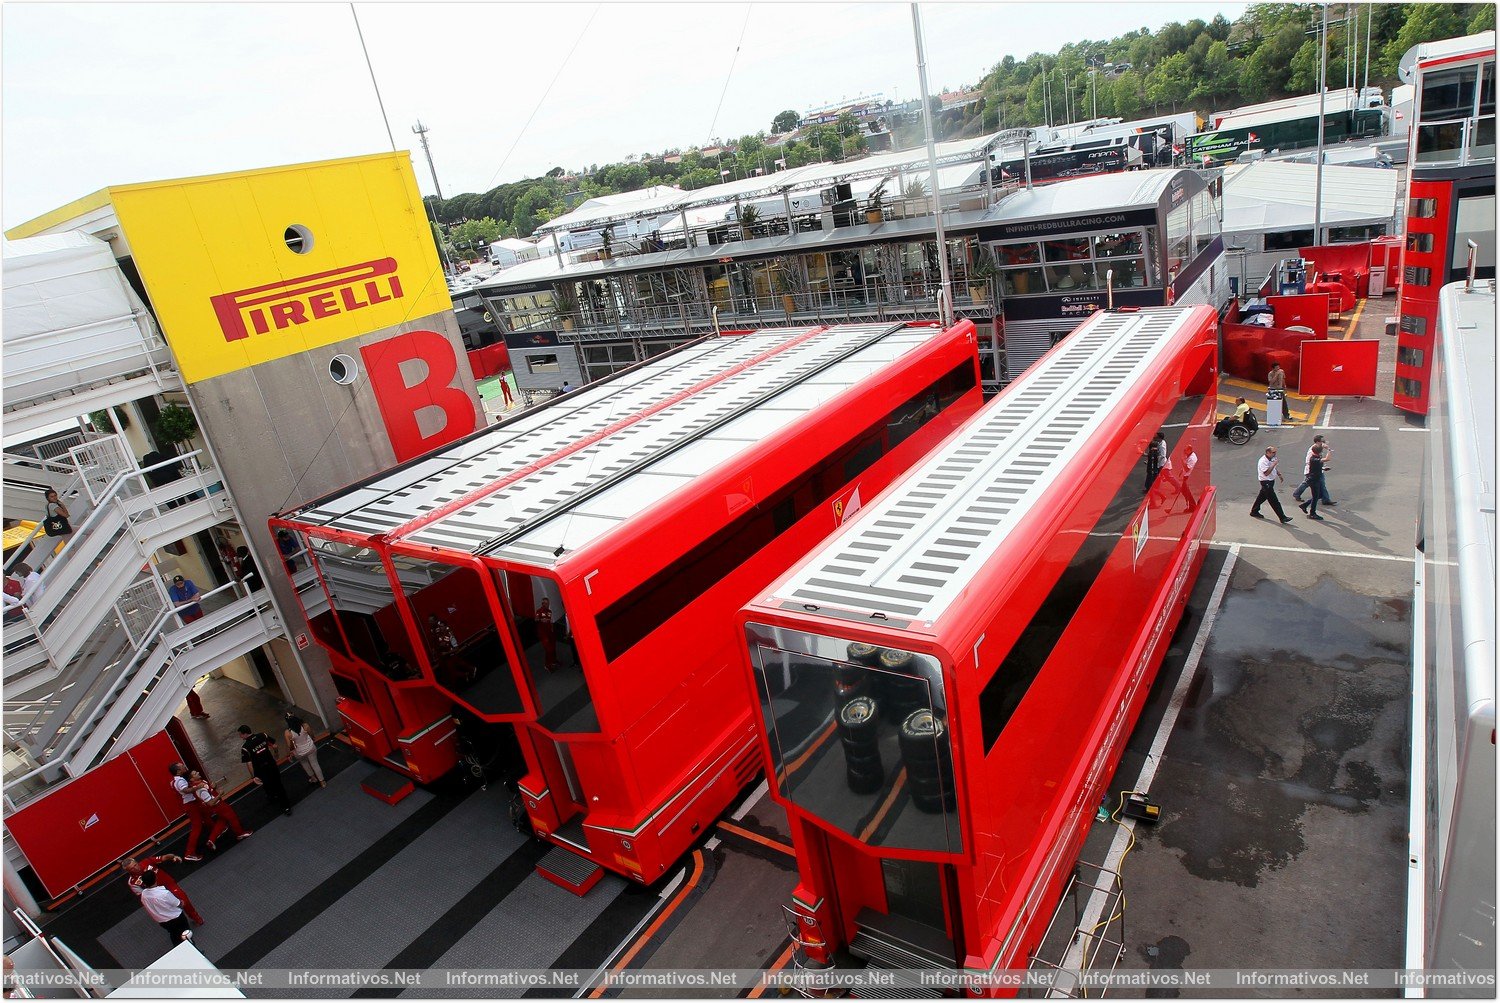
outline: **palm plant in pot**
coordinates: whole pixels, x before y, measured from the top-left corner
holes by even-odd
[[[981,249],[977,251],[974,263],[969,272],[969,288],[971,299],[976,303],[988,302],[993,279],[997,271],[992,255],[987,250]]]
[[[872,225],[881,223],[883,219],[883,208],[886,182],[882,181],[869,195],[866,208],[867,222]]]
[[[574,319],[578,306],[578,302],[574,284],[570,282],[564,282],[556,288],[554,299],[554,309],[564,331],[570,331],[574,329]]]
[[[791,275],[786,262],[782,262],[774,273],[774,283],[776,290],[782,298],[784,312],[789,319],[796,310],[796,304]]]
[[[742,235],[742,239],[748,240],[752,238],[754,231],[760,220],[760,211],[754,206],[742,206],[739,210],[739,221]]]

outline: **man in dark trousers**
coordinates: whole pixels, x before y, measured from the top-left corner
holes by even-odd
[[[252,733],[248,725],[242,725],[237,729],[242,738],[242,761],[246,764],[255,783],[263,787],[272,803],[280,807],[285,815],[292,815],[291,802],[284,788],[277,759],[275,741],[262,733]]]
[[[164,887],[158,885],[158,875],[154,872],[144,872],[140,879],[140,897],[143,908],[151,918],[166,930],[174,947],[183,940],[190,928],[180,900]]]

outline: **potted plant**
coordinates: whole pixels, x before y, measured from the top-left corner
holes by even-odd
[[[974,264],[969,271],[970,284],[969,289],[971,299],[976,303],[988,302],[992,280],[996,274],[997,270],[991,256],[986,252],[982,250],[977,253]]]
[[[613,224],[605,227],[601,232],[602,247],[601,254],[602,259],[609,260],[612,256],[612,238]]]
[[[871,193],[867,201],[866,214],[868,223],[873,225],[883,222],[883,202],[886,182],[882,181]]]
[[[926,200],[927,190],[924,182],[917,178],[913,178],[907,182],[903,190],[904,207],[907,215],[926,215],[929,211],[928,204]]]
[[[774,281],[777,292],[781,295],[785,314],[789,319],[796,310],[796,304],[791,277],[784,263],[774,274]]]
[[[574,316],[577,310],[578,302],[573,282],[565,282],[556,288],[556,292],[554,297],[556,314],[564,331],[572,331],[574,327]]]
[[[174,447],[191,439],[197,434],[199,429],[193,412],[188,408],[175,404],[168,404],[160,410],[155,426],[156,439],[162,444]]]
[[[747,240],[751,239],[754,229],[760,220],[760,211],[753,206],[744,206],[739,209],[739,220],[743,239]]]

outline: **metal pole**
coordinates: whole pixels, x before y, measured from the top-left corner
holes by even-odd
[[[922,99],[924,125],[928,162],[930,172],[940,276],[939,304],[940,320],[944,327],[950,327],[953,323],[948,253],[942,210],[942,197],[939,181],[933,129],[929,104],[930,99],[925,64],[925,56],[918,3],[911,3],[915,44]]]
[[[437,196],[439,200],[444,200],[431,154],[427,138],[427,134],[430,130],[422,124],[419,120],[412,129],[413,133],[417,134],[427,160]]]
[[[1364,74],[1362,90],[1368,88],[1370,60],[1370,42],[1373,24],[1373,2],[1367,5],[1368,9],[1367,22],[1365,36],[1365,55]]]
[[[1025,172],[1025,184],[1028,191],[1032,190],[1032,176],[1029,143],[1030,129],[1023,130],[1023,157]]]
[[[1317,157],[1315,175],[1315,214],[1313,242],[1315,246],[1322,245],[1322,220],[1323,216],[1322,201],[1326,94],[1328,6],[1326,2],[1322,7],[1320,58],[1319,75],[1319,113],[1317,143]]]

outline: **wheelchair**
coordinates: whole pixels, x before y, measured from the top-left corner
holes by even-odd
[[[1245,420],[1242,422],[1231,416],[1220,419],[1215,428],[1214,433],[1215,437],[1221,440],[1226,440],[1235,445],[1242,445],[1249,441],[1258,431],[1259,424],[1253,411],[1247,413]]]

